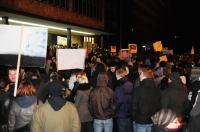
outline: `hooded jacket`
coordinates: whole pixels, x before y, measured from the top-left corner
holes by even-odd
[[[112,89],[107,86],[108,82],[108,76],[105,74],[100,73],[97,78],[97,86],[93,89],[92,90],[89,97],[89,108],[90,112],[95,120],[96,119],[104,120],[112,118],[114,116],[114,112],[116,107],[116,104],[113,91],[112,90]]]
[[[33,120],[31,126],[31,132],[80,132],[80,121],[78,113],[76,108],[72,103],[68,102],[66,102],[64,106],[60,109],[57,111],[55,111],[49,103],[50,102],[46,101],[45,104],[41,105],[36,111],[33,115]]]
[[[22,97],[17,97],[16,100],[14,100],[11,106],[11,107],[8,120],[9,131],[13,131],[14,130],[25,126],[30,123],[31,119],[32,121],[32,117],[34,110],[36,101],[36,97],[34,96],[20,96]]]

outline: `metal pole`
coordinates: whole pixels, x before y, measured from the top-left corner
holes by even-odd
[[[71,48],[71,28],[67,28],[67,47],[70,48]]]
[[[8,25],[9,24],[8,20],[10,18],[6,16],[2,16],[2,24],[4,24]]]

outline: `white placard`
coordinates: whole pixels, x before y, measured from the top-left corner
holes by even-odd
[[[23,27],[22,54],[23,55],[38,57],[46,57],[47,47],[47,42],[48,30],[47,28],[33,27],[25,27],[27,26]],[[20,31],[22,30],[22,26],[4,25],[0,25],[0,46],[1,46],[0,50],[0,54],[11,54],[16,55],[19,53]]]
[[[87,49],[57,49],[57,69],[60,70],[77,69],[84,69],[85,67],[86,50]]]
[[[46,28],[36,27],[20,26],[6,25],[2,25],[0,24],[0,50],[0,54],[1,64],[4,65],[16,65],[17,59],[18,54],[20,53],[22,57],[22,59],[20,63],[20,65],[27,67],[44,67],[46,58],[47,50],[47,45],[48,29]]]

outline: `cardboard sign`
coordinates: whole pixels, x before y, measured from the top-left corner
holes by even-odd
[[[60,70],[77,69],[84,69],[85,67],[86,50],[87,49],[57,49],[57,69]]]
[[[174,55],[173,54],[173,50],[168,50],[168,54]]]
[[[43,67],[45,66],[47,50],[47,44],[48,30],[47,28],[33,27],[22,26],[4,25],[0,25],[0,52],[0,56],[1,64],[4,65],[11,65],[16,66],[19,52],[20,52],[21,56],[21,58],[20,65],[26,67]]]
[[[160,51],[161,52],[163,50],[162,43],[161,41],[156,41],[158,42],[153,43],[154,50],[156,51]]]
[[[191,52],[191,56],[192,55],[196,54],[194,52],[194,46],[192,46]]]
[[[159,57],[160,61],[168,61],[167,56],[165,55],[163,56],[161,56]]]
[[[137,52],[137,44],[129,44],[128,47],[131,54],[136,54]]]
[[[116,46],[112,45],[111,46],[111,53],[116,53],[117,49],[116,51]]]
[[[130,54],[129,49],[120,49],[120,59],[122,60],[130,58]]]

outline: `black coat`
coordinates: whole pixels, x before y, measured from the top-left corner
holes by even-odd
[[[185,114],[185,113],[187,110],[189,106],[189,102],[187,96],[187,94],[184,89],[180,83],[181,82],[172,82],[167,89],[163,91],[162,96],[162,108],[166,108],[170,109],[174,111],[178,114],[186,115]]]
[[[152,123],[151,116],[153,115],[160,110],[160,101],[161,97],[160,90],[157,88],[155,83],[153,79],[149,78],[145,79],[140,83],[140,86],[134,89],[133,96],[132,114],[133,120],[137,123],[144,124],[148,124]]]
[[[197,116],[193,118],[192,117],[189,123],[189,132],[200,132],[200,124],[199,126],[200,120],[200,115]]]

